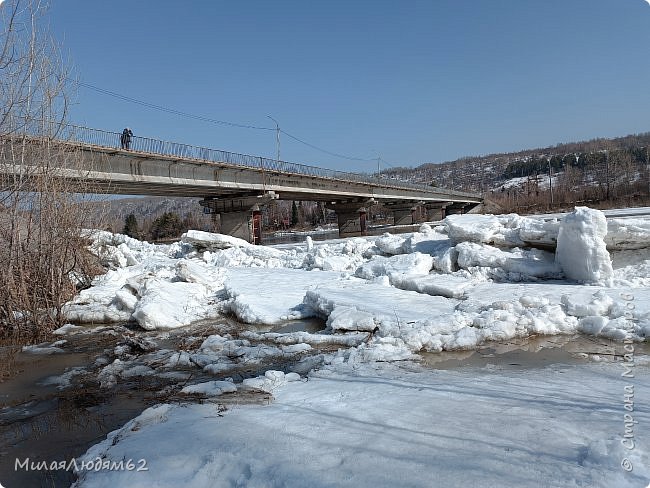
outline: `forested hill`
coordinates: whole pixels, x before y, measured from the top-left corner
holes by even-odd
[[[630,166],[646,166],[649,160],[650,132],[611,139],[600,138],[587,141],[559,144],[552,147],[524,150],[515,152],[463,158],[453,161],[441,163],[427,163],[414,168],[394,168],[382,169],[382,176],[455,189],[482,192],[497,189],[512,178],[532,176],[549,172],[549,162],[553,173],[563,173],[567,167],[586,181],[596,182],[607,177],[608,167],[619,168]]]

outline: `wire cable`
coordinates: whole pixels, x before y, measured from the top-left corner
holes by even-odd
[[[331,156],[352,161],[371,162],[375,162],[380,161],[387,165],[392,167],[396,164],[401,166],[401,163],[390,163],[380,157],[368,158],[363,158],[346,155],[327,150],[306,141],[280,128],[276,127],[275,128],[236,123],[193,114],[155,104],[124,95],[97,86],[92,84],[76,80],[69,80],[82,87],[95,91],[99,93],[152,109],[200,121],[233,127],[269,131],[275,131],[279,130],[283,134],[299,143],[318,151]]]
[[[327,150],[314,145],[303,140],[281,129],[280,128],[280,132],[284,134],[290,138],[296,141],[309,147],[329,155],[344,159],[356,161],[361,161],[368,162],[377,160],[377,158],[363,158],[348,156],[333,152]]]
[[[275,131],[275,128],[263,127],[251,125],[229,122],[198,115],[188,113],[143,101],[114,92],[86,83],[79,81],[73,81],[78,85],[98,92],[107,95],[146,107],[168,113],[206,122],[234,127],[270,131]]]

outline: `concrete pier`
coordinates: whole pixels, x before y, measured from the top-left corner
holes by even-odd
[[[338,219],[339,236],[344,237],[361,236],[366,235],[367,226],[366,225],[366,219],[367,209],[363,202],[346,202],[342,203],[334,203],[326,204],[326,208],[330,209],[335,211]]]
[[[431,222],[439,221],[444,219],[446,215],[445,210],[448,204],[446,203],[428,203],[424,205],[427,215],[427,220]]]
[[[416,206],[417,202],[387,202],[385,205],[388,210],[393,214],[394,220],[394,225],[410,225],[416,223],[415,220]]]
[[[465,213],[465,208],[470,206],[465,203],[452,203],[445,208],[445,215],[448,215],[461,214]]]
[[[261,244],[261,208],[269,202],[278,198],[277,194],[273,192],[269,192],[258,196],[245,196],[238,198],[215,199],[207,198],[199,202],[209,214],[219,214],[221,225],[221,233],[226,234],[257,244]]]

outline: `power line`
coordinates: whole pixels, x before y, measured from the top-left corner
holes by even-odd
[[[124,95],[87,83],[76,80],[69,80],[82,87],[116,98],[152,109],[188,118],[205,122],[233,127],[269,131],[277,131],[282,133],[293,140],[325,154],[339,158],[353,161],[370,162],[380,161],[392,167],[396,164],[400,165],[400,163],[390,163],[379,157],[371,158],[363,158],[345,155],[324,149],[308,142],[282,129],[244,124],[225,121],[181,111]]]
[[[271,131],[275,131],[275,128],[264,127],[242,124],[219,120],[203,116],[188,113],[140,100],[130,97],[86,83],[78,81],[73,81],[78,85],[98,92],[107,95],[133,103],[153,109],[189,118],[206,122],[234,127]]]
[[[377,158],[361,158],[349,156],[344,155],[333,152],[326,150],[305,141],[281,129],[280,128],[280,132],[281,132],[290,138],[296,141],[314,149],[329,155],[344,159],[356,161],[362,161],[367,162],[372,161],[376,161]]]

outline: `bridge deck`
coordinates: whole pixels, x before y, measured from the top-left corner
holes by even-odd
[[[60,144],[79,153],[61,172],[67,177],[90,182],[95,191],[120,194],[178,196],[209,198],[252,195],[273,191],[282,199],[301,200],[360,200],[372,198],[379,201],[404,201],[481,203],[481,195],[421,185],[401,181],[327,169],[318,167],[141,137],[132,137],[129,149],[121,148],[121,134],[71,125],[62,126]],[[9,171],[5,165],[5,174]]]

